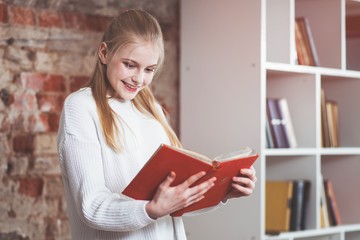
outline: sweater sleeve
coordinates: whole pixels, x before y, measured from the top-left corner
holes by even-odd
[[[80,98],[75,97],[69,99],[65,102],[60,129],[62,132],[59,141],[59,155],[62,166],[62,171],[65,184],[68,188],[70,203],[75,205],[76,213],[84,223],[93,228],[101,230],[112,231],[130,231],[142,228],[155,221],[149,217],[145,210],[146,201],[138,201],[122,198],[119,193],[113,193],[106,187],[103,168],[103,161],[101,153],[101,147],[98,138],[100,133],[96,124],[97,118],[96,109],[87,102]]]

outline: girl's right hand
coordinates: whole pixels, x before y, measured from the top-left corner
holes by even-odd
[[[175,179],[176,175],[173,171],[168,176],[159,186],[155,194],[153,199],[146,205],[146,210],[149,216],[154,219],[164,216],[188,206],[201,200],[204,198],[204,194],[212,187],[213,187],[216,180],[216,178],[214,177],[200,184],[190,187],[194,183],[205,175],[206,173],[203,171],[189,177],[189,178],[182,183],[176,186],[170,186]]]

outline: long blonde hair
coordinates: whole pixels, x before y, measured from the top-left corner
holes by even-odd
[[[109,26],[104,33],[101,42],[106,42],[110,59],[118,49],[129,43],[135,42],[140,40],[153,43],[159,53],[159,58],[154,78],[158,75],[159,71],[163,64],[164,58],[164,47],[163,38],[160,26],[157,20],[147,12],[140,10],[128,10],[113,19]],[[104,136],[108,145],[115,151],[120,152],[123,150],[123,146],[120,142],[118,137],[120,128],[120,121],[117,121],[116,115],[109,105],[108,101],[109,95],[113,90],[106,75],[106,65],[102,64],[98,57],[89,85],[96,103]],[[173,146],[181,147],[181,143],[167,121],[163,116],[163,113],[159,112],[158,104],[150,88],[147,86],[139,92],[133,100],[135,107],[140,111],[151,115],[163,126]]]

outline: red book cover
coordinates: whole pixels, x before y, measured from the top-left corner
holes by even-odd
[[[188,177],[201,171],[208,173],[193,185],[199,184],[215,176],[217,179],[214,186],[205,194],[205,198],[200,201],[171,214],[171,216],[180,216],[187,212],[193,211],[217,205],[225,196],[231,188],[232,177],[238,175],[241,168],[250,168],[258,157],[258,154],[253,154],[250,148],[243,148],[236,152],[220,156],[212,160],[207,157],[188,150],[177,148],[162,144],[152,156],[149,160],[124,190],[122,194],[137,200],[151,200],[160,184],[168,175],[173,170],[176,174],[176,178],[172,184],[173,187],[185,181]]]

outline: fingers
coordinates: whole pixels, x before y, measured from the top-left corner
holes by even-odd
[[[205,171],[201,171],[201,172],[195,174],[189,177],[183,184],[185,188],[189,187],[190,186],[204,176],[206,173]]]
[[[255,184],[257,180],[255,169],[252,167],[248,169],[241,169],[240,171],[240,175],[238,176],[233,177],[233,185],[232,183],[233,188],[234,188],[241,193],[241,195],[247,196],[251,194],[252,194],[253,191],[255,187]]]
[[[255,188],[251,188],[245,187],[241,185],[233,183],[232,186],[233,188],[237,190],[240,194],[237,195],[240,196],[247,196],[251,195],[254,189]]]
[[[176,176],[175,172],[171,171],[164,181],[160,184],[160,187],[164,188],[169,187],[174,180],[175,180]]]
[[[253,166],[250,167],[252,168],[246,169],[242,169],[240,170],[240,174],[244,177],[248,178],[254,182],[256,182],[257,181],[256,172]]]
[[[188,201],[186,205],[187,206],[199,201],[203,199],[204,198],[204,194],[215,185],[214,183],[216,180],[216,178],[214,177],[200,184],[187,189],[186,192],[188,193],[186,193],[188,197]]]

